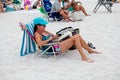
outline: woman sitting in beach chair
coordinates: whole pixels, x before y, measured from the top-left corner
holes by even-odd
[[[62,53],[69,49],[70,48],[74,45],[75,45],[75,46],[79,52],[81,56],[83,61],[89,62],[93,62],[93,60],[87,57],[83,51],[82,48],[86,49],[88,52],[92,54],[93,53],[99,53],[99,52],[92,50],[87,44],[82,37],[78,34],[73,36],[72,36],[69,38],[63,41],[59,42],[56,43],[59,45],[59,49],[61,53],[62,51]],[[46,44],[50,43],[54,40],[58,38],[58,36],[56,35],[54,35],[49,32],[45,30],[46,26],[47,23],[48,25],[48,22],[42,18],[35,18],[33,21],[35,25],[34,30],[34,34],[35,40],[38,46],[41,47],[42,47]]]

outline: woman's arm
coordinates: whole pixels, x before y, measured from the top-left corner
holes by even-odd
[[[50,37],[48,40],[42,41],[42,36],[38,33],[37,32],[33,35],[35,35],[35,39],[37,44],[39,47],[43,46],[53,39],[53,37]]]
[[[46,32],[51,35],[54,39],[58,38],[59,36],[51,33],[47,31]]]

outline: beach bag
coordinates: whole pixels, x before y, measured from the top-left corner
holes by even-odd
[[[83,15],[81,11],[76,11],[72,13],[72,16],[71,16],[74,21],[82,21],[83,19]]]
[[[79,34],[79,29],[78,28],[74,29],[71,27],[66,27],[62,29],[55,33],[59,36],[59,40],[58,38],[59,41],[63,41],[69,38],[74,35]],[[77,49],[75,48],[77,47],[73,46],[68,50],[72,50]]]

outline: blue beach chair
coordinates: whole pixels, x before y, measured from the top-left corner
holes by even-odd
[[[42,5],[42,6],[46,15],[47,20],[50,21],[51,21],[50,18],[51,18],[55,21],[59,21],[64,18],[58,13],[60,12],[55,12],[51,11],[52,6],[52,2],[51,4],[50,0],[43,0],[41,1]]]

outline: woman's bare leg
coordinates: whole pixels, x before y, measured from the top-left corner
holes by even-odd
[[[80,11],[80,10],[86,15],[84,16],[89,16],[89,13],[88,15],[84,7],[80,5],[79,5],[75,7],[75,10]]]
[[[60,13],[64,18],[64,19],[68,19],[69,18],[68,15],[65,14],[64,10],[61,10]]]
[[[61,9],[60,13],[68,23],[68,21],[74,21],[70,19],[69,20],[68,13],[66,14],[63,9],[62,11]]]
[[[81,44],[79,35],[76,35],[60,43],[61,52],[63,52],[67,50],[74,45],[75,45],[79,52],[81,56],[83,61],[89,62],[93,62],[93,60],[89,59],[84,53],[82,49],[82,45]]]
[[[90,53],[99,53],[99,52],[92,50],[85,41],[78,33],[82,47],[88,51]]]

